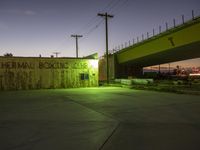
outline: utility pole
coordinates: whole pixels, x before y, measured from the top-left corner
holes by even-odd
[[[78,58],[78,38],[83,37],[82,35],[72,35],[70,36],[76,38],[76,58]]]
[[[107,84],[109,84],[109,67],[108,52],[108,18],[112,18],[115,16],[111,15],[110,15],[106,12],[105,14],[99,13],[98,12],[98,16],[104,17],[105,18],[105,22],[106,36],[106,57],[107,71]]]
[[[57,55],[61,53],[59,52],[53,52],[53,54],[55,54],[57,58],[59,56]]]

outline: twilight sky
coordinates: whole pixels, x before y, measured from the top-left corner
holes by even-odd
[[[59,56],[74,57],[75,55],[75,39],[70,37],[71,34],[80,34],[84,36],[79,41],[79,56],[85,56],[93,53],[98,52],[101,57],[105,50],[105,27],[103,19],[96,14],[100,12],[104,13],[106,11],[115,16],[109,20],[109,48],[112,49],[119,45],[139,36],[148,32],[152,32],[153,27],[158,32],[158,26],[161,25],[165,28],[165,21],[169,22],[169,26],[172,26],[172,21],[174,17],[179,23],[181,20],[182,13],[186,16],[186,20],[191,18],[191,10],[194,10],[195,15],[200,15],[200,0],[0,0],[0,56],[8,52],[14,54],[14,56],[39,56],[40,53],[43,56],[48,56],[52,55],[52,52],[62,52]]]

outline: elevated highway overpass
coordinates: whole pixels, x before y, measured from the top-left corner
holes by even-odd
[[[116,59],[115,66],[115,77],[122,77],[141,74],[143,67],[160,64],[172,62],[200,57],[200,18],[198,17],[174,28],[168,30],[160,34],[143,41],[137,44],[131,46],[119,51],[114,54]]]

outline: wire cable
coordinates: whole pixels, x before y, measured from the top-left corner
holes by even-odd
[[[89,35],[90,35],[103,23],[104,19],[100,18],[96,15],[91,19],[75,33],[81,33],[85,38],[80,39],[80,41],[86,40]],[[103,8],[101,12],[105,11],[108,12],[113,12],[117,11],[115,9],[119,10],[119,4],[120,6],[120,7],[125,5],[128,1],[129,0],[124,0],[122,4],[120,0],[111,0],[107,5],[107,6]],[[57,49],[61,47],[64,43],[67,39],[67,41],[70,40],[70,35],[68,38],[63,40],[59,45]]]
[[[116,5],[116,9],[110,12],[116,15],[122,12],[126,6],[129,6],[127,5],[129,0],[125,0],[123,1],[122,2],[120,6],[121,7],[117,7]]]

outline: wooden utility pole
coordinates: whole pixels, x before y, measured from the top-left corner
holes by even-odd
[[[104,17],[105,18],[105,22],[106,36],[106,57],[107,71],[107,84],[109,84],[109,67],[108,52],[108,18],[112,18],[115,16],[111,15],[110,15],[106,12],[105,14],[99,13],[98,12],[98,16]]]
[[[82,35],[71,35],[72,38],[73,36],[76,40],[76,58],[78,58],[78,38],[83,37]]]
[[[59,56],[57,55],[61,53],[59,52],[53,52],[53,54],[55,54],[57,58]]]

